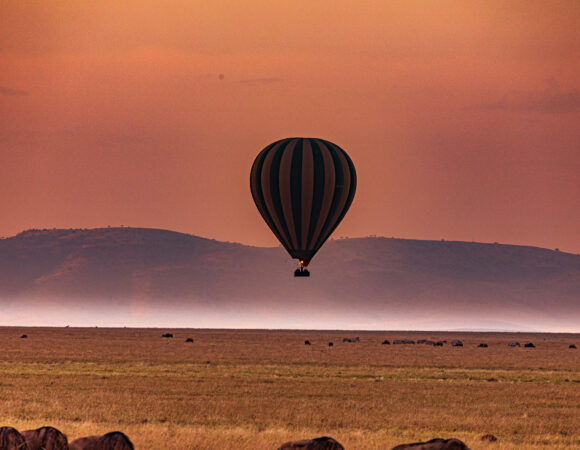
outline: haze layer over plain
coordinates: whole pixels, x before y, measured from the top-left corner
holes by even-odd
[[[254,208],[248,189],[248,173],[254,156],[268,143],[289,135],[327,137],[346,149],[356,165],[360,181],[356,200],[336,235],[360,236],[372,234],[427,239],[446,239],[523,244],[580,252],[580,208],[576,207],[580,194],[580,127],[580,42],[577,24],[580,8],[578,1],[543,2],[463,1],[421,2],[362,2],[334,1],[119,2],[1,2],[0,7],[0,197],[0,235],[11,235],[28,228],[127,225],[174,229],[198,235],[259,245],[276,243]]]

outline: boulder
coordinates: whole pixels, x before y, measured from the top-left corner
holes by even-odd
[[[277,450],[344,450],[344,447],[338,442],[334,439],[329,437],[320,437],[318,438],[287,442],[283,444]]]
[[[63,434],[60,430],[50,426],[45,426],[34,430],[28,430],[21,432],[22,435],[25,439],[28,446],[29,450],[67,450],[69,449],[67,436]]]
[[[469,450],[466,444],[461,441],[457,439],[443,439],[437,438],[426,442],[421,442],[408,444],[404,444],[396,446],[391,450]]]
[[[134,450],[134,446],[128,437],[123,433],[119,431],[116,431],[101,435],[85,437],[74,440],[69,446],[70,450]]]
[[[5,450],[30,450],[24,438],[20,432],[12,427],[4,426],[0,428],[0,449]]]

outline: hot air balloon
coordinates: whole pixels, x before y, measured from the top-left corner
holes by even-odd
[[[356,173],[353,163],[345,151],[335,144],[325,140],[316,138],[286,138],[270,144],[259,153],[252,166],[250,177],[251,192],[255,203],[264,220],[291,257],[299,260],[299,268],[295,270],[294,276],[309,276],[309,271],[305,268],[344,217],[354,198],[356,187]]]

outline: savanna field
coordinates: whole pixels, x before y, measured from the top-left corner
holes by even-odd
[[[411,332],[266,331],[0,327],[0,424],[23,430],[51,424],[72,438],[118,430],[125,432],[139,449],[274,449],[286,441],[329,435],[349,449],[387,449],[405,442],[425,441],[435,437],[457,437],[474,449],[580,448],[580,350],[568,349],[570,344],[580,345],[579,334],[543,334]],[[415,345],[381,345],[383,339],[463,340],[464,347]],[[492,434],[499,439],[494,443],[480,441],[484,434]],[[360,343],[343,343],[343,338],[360,336]],[[510,341],[519,341],[523,347],[507,347]],[[533,342],[537,348],[523,348],[525,342]],[[489,348],[477,348],[478,343],[487,343]],[[174,338],[160,337],[170,331]]]

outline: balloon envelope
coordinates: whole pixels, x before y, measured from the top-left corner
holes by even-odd
[[[300,260],[301,264],[306,266],[342,220],[353,200],[356,188],[356,173],[352,161],[343,149],[328,141],[315,138],[288,138],[271,143],[259,153],[254,162],[251,170],[250,181],[252,195],[260,214],[281,243],[292,257]]]

